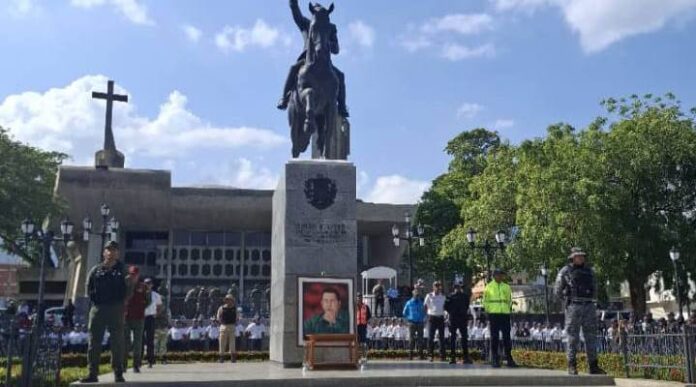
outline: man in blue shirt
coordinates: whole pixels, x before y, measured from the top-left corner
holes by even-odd
[[[419,291],[415,288],[412,292],[412,297],[405,305],[403,311],[403,318],[409,323],[410,343],[409,360],[413,360],[413,354],[416,344],[418,344],[418,352],[421,360],[425,359],[423,351],[423,337],[425,314],[425,310],[423,301],[419,296]]]

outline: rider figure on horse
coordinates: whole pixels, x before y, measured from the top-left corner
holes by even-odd
[[[278,109],[285,110],[288,106],[291,93],[297,82],[298,72],[305,63],[308,37],[310,25],[310,20],[303,16],[298,4],[298,0],[290,0],[290,5],[294,21],[302,33],[305,44],[305,48],[298,58],[297,63],[291,66],[289,73],[284,86],[283,94],[277,106]],[[333,70],[339,82],[337,102],[338,113],[345,118],[349,117],[346,102],[344,74],[334,66]],[[330,23],[331,29],[330,48],[331,54],[339,54],[339,48],[336,25]],[[310,2],[310,9],[313,7],[322,7],[319,5],[314,5]],[[328,7],[329,13],[333,10],[333,4]]]

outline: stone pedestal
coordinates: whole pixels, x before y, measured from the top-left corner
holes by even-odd
[[[95,153],[95,167],[118,168],[124,168],[125,162],[125,158],[123,154],[119,151],[115,149],[103,149],[105,150],[100,150]]]
[[[291,161],[287,163],[273,196],[272,261],[270,359],[287,367],[302,366],[304,348],[298,344],[298,277],[306,276],[355,278],[357,274],[356,170],[353,164],[345,161],[308,160],[304,161]]]

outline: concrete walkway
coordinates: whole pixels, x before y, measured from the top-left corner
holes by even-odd
[[[504,368],[494,369],[487,366],[477,365],[463,366],[437,362],[433,363],[422,361],[370,361],[363,371],[356,370],[342,371],[304,371],[300,369],[289,369],[272,362],[226,363],[199,363],[158,365],[151,369],[143,368],[141,374],[134,374],[131,369],[125,376],[128,386],[278,386],[286,387],[321,386],[331,387],[344,386],[377,386],[381,387],[396,386],[606,386],[615,385],[611,377],[590,375],[570,376],[564,371],[519,368],[515,369]],[[99,386],[123,386],[123,384],[113,384],[113,374],[101,375]]]

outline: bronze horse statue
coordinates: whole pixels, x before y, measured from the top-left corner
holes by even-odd
[[[334,9],[333,3],[327,8],[310,2],[309,7],[312,17],[306,36],[304,64],[298,70],[296,86],[291,92],[288,108],[288,118],[291,129],[292,149],[292,157],[296,158],[308,148],[311,139],[312,145],[312,158],[331,159],[346,159],[349,152],[349,124],[346,117],[339,115],[337,101],[339,90],[339,81],[331,60],[332,48],[332,41],[336,34],[335,27],[330,21],[329,16]]]

